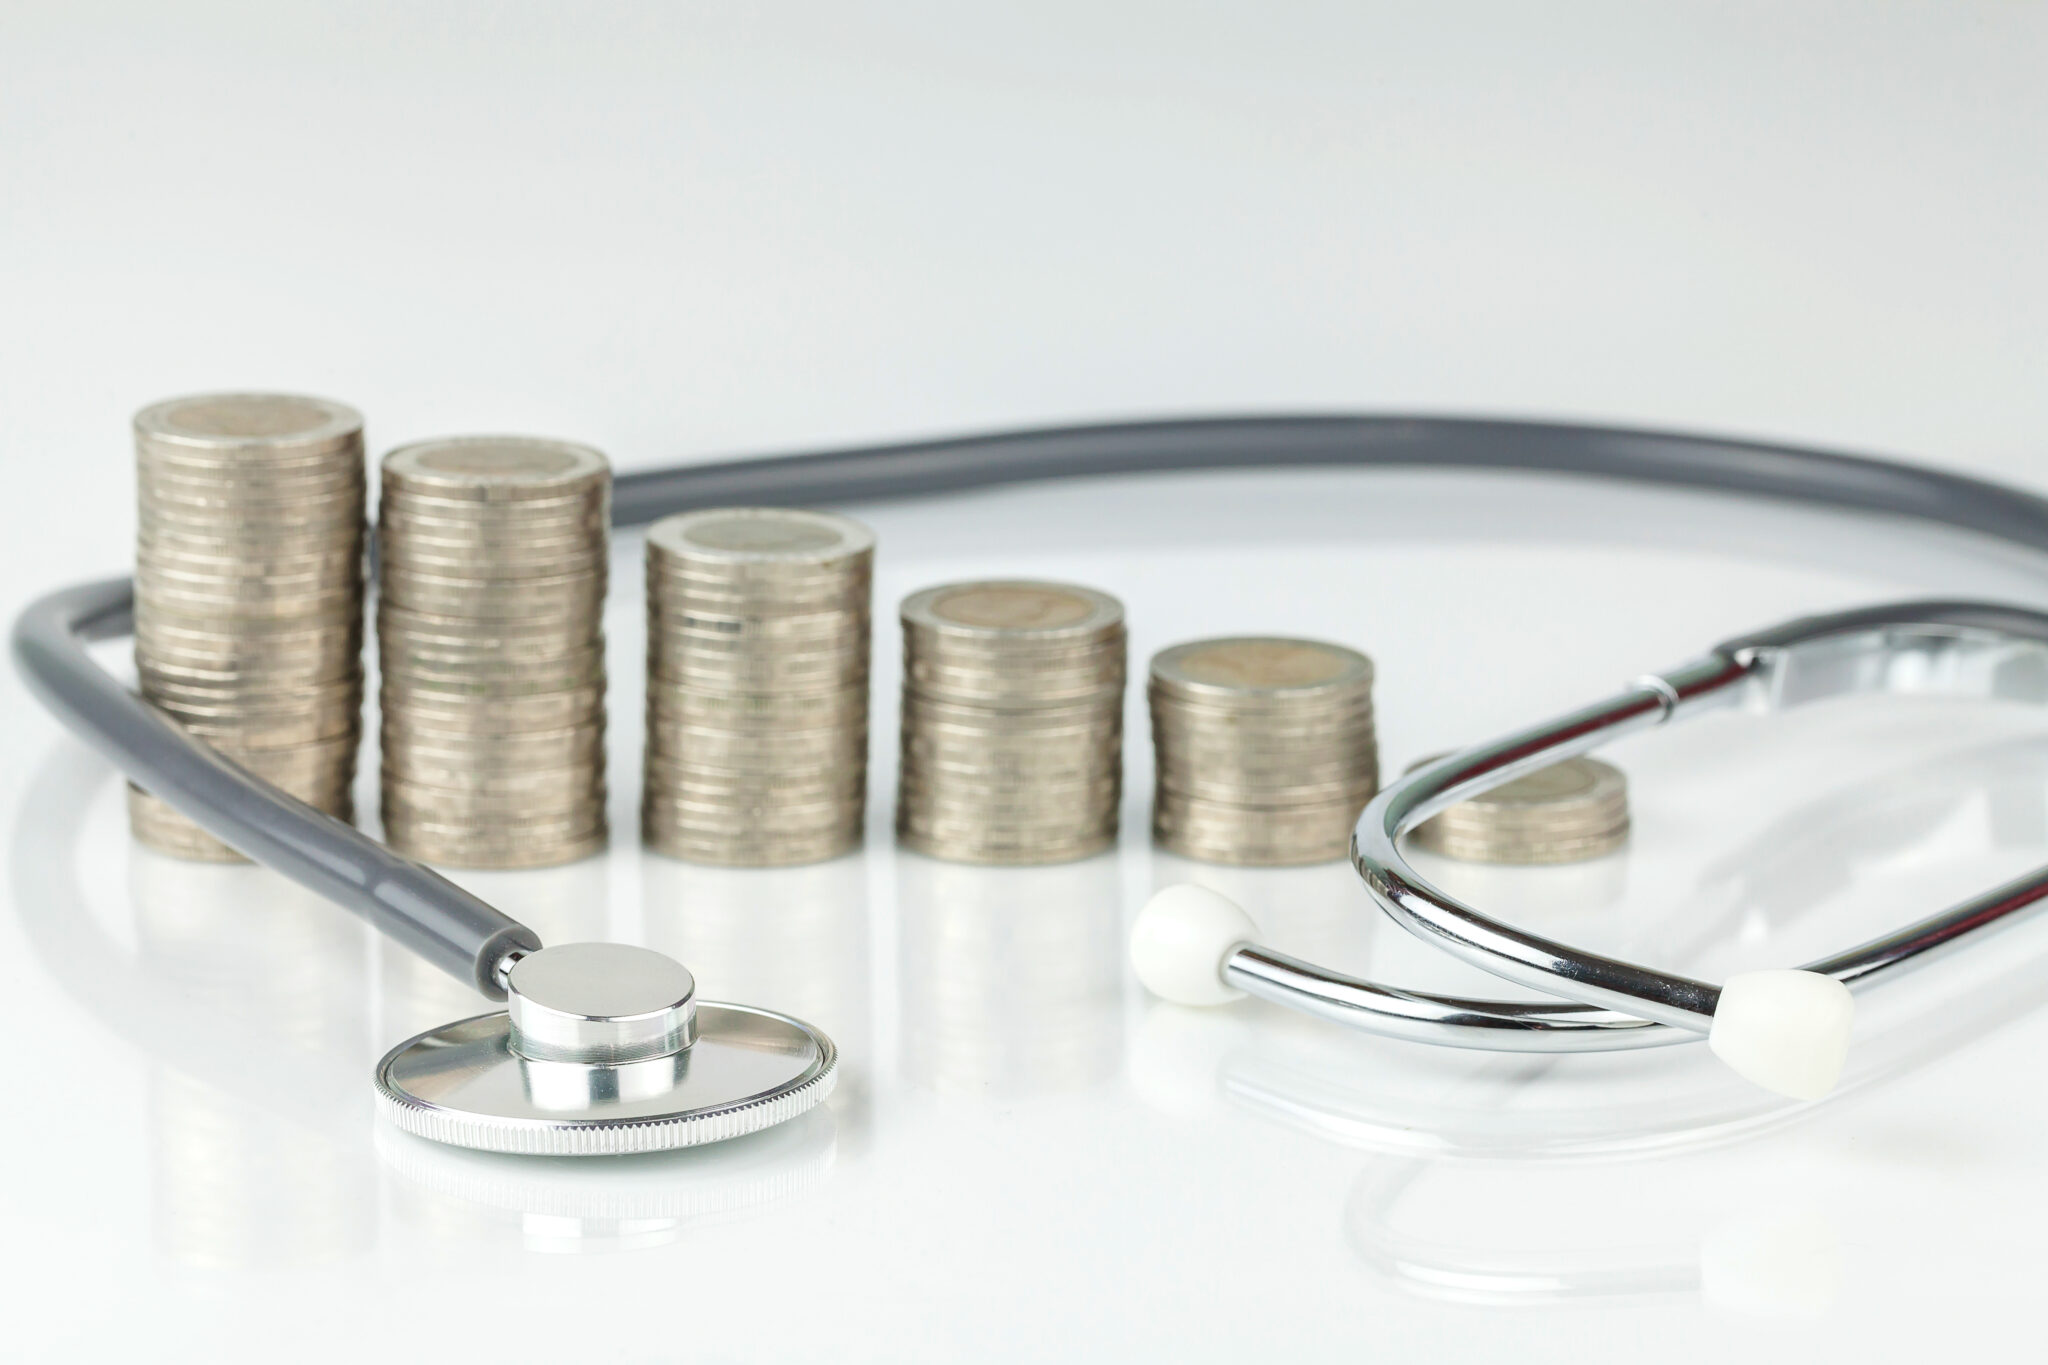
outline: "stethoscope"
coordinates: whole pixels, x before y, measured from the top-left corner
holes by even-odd
[[[1378,986],[1258,947],[1250,919],[1224,898],[1191,886],[1162,891],[1133,926],[1132,962],[1149,988],[1185,1002],[1212,1003],[1246,992],[1374,1032],[1441,1045],[1547,1053],[1655,1046],[1706,1037],[1722,1060],[1767,1088],[1802,1098],[1826,1093],[1843,1065],[1852,1013],[1849,990],[1895,975],[2038,908],[2048,889],[2048,868],[1802,970],[1741,973],[1719,987],[1592,954],[1495,921],[1430,885],[1402,857],[1400,835],[1446,807],[1619,735],[1719,709],[1773,707],[1857,691],[1932,692],[2048,701],[2048,615],[1994,603],[1907,603],[1805,620],[1745,637],[1570,715],[1443,759],[1395,782],[1365,809],[1353,839],[1353,860],[1375,902],[1412,934],[1500,976],[1560,997],[1560,1003],[1470,1000]],[[570,1155],[640,1152],[720,1141],[794,1118],[827,1097],[836,1077],[837,1049],[818,1028],[771,1010],[698,1001],[689,971],[661,953],[617,944],[541,945],[538,935],[437,874],[266,784],[187,736],[95,663],[86,646],[132,632],[132,583],[116,579],[64,588],[31,603],[14,625],[14,658],[31,689],[58,718],[129,776],[228,845],[338,903],[507,1008],[432,1030],[394,1048],[376,1068],[378,1106],[396,1127],[430,1139],[492,1151]],[[690,507],[875,501],[1086,475],[1296,466],[1480,468],[1571,473],[1745,494],[1935,521],[2035,550],[2048,550],[2048,500],[1933,469],[1821,452],[1669,434],[1525,423],[1379,417],[1277,417],[1113,424],[670,468],[621,476],[614,490],[614,524],[633,527]]]
[[[1531,986],[1576,1004],[1475,1000],[1394,989],[1327,970],[1257,945],[1252,919],[1220,894],[1192,884],[1165,888],[1141,912],[1132,930],[1132,963],[1148,989],[1183,1004],[1212,1005],[1248,993],[1376,1033],[1439,1045],[1521,1052],[1567,1052],[1661,1046],[1706,1037],[1713,1052],[1740,1074],[1777,1094],[1816,1099],[1832,1090],[1847,1057],[1855,990],[1931,961],[1985,931],[2014,924],[2048,898],[2048,868],[2032,872],[1907,927],[1800,968],[1739,973],[1717,986],[1588,952],[1518,929],[1450,897],[1412,869],[1399,846],[1400,836],[1451,805],[1621,735],[1722,710],[1761,712],[1857,693],[1941,694],[1999,700],[2048,701],[2048,614],[1982,602],[1905,602],[1803,619],[1724,643],[1689,665],[1640,679],[1608,699],[1433,763],[1395,783],[1369,803],[1353,833],[1352,860],[1372,897],[1395,922],[1430,944],[1512,982]]]

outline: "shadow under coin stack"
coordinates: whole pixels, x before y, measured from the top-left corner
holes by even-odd
[[[188,730],[251,771],[328,814],[352,819],[351,794],[361,727],[362,576],[365,484],[362,418],[349,407],[315,398],[269,394],[219,394],[170,400],[145,409],[134,418],[139,500],[134,655],[142,695]],[[238,856],[156,798],[129,788],[130,825],[137,840],[159,851],[193,859],[237,862]]]
[[[1126,643],[1123,607],[1114,597],[1085,587],[1030,581],[994,581],[934,587],[911,595],[901,606],[904,648],[898,835],[904,846],[934,857],[973,864],[1036,864],[1076,860],[1106,848],[1116,840],[1122,769],[1122,719]]]
[[[610,469],[600,452],[576,444],[528,438],[476,437],[417,442],[385,457],[378,528],[382,739],[382,809],[387,838],[396,849],[430,862],[470,868],[534,867],[565,863],[593,854],[606,845],[604,602],[608,567]]]
[[[1151,662],[1149,692],[1156,770],[1154,834],[1162,848],[1195,859],[1236,865],[1290,865],[1327,861],[1345,856],[1357,817],[1378,788],[1378,760],[1371,694],[1373,667],[1366,655],[1341,646],[1308,640],[1253,637],[1195,641],[1163,650]]]
[[[1626,779],[1620,770],[1595,758],[1576,757],[1557,762],[1451,807],[1422,823],[1409,836],[1421,847],[1459,860],[1502,864],[1557,864],[1597,858],[1618,849],[1627,841],[1630,828]]]
[[[643,838],[656,851],[692,861],[735,866],[767,866],[818,862],[848,851],[861,843],[865,811],[873,533],[849,518],[800,510],[739,508],[698,511],[667,518],[651,527],[647,540],[648,659]]]

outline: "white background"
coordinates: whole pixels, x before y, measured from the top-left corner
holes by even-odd
[[[1353,640],[1377,657],[1386,769],[1582,698],[1726,633],[1814,607],[1939,591],[2048,598],[2040,568],[1921,528],[1531,479],[1282,474],[1083,486],[860,511],[881,530],[874,833],[864,858],[772,876],[691,870],[621,847],[579,869],[471,881],[551,934],[638,938],[689,956],[707,989],[813,1014],[848,1051],[848,1085],[815,1120],[747,1147],[593,1170],[458,1160],[376,1135],[363,1078],[384,1046],[465,1006],[341,918],[255,870],[201,870],[129,853],[113,776],[0,680],[0,813],[11,851],[0,954],[11,1031],[0,1176],[7,1353],[37,1358],[605,1358],[1309,1358],[1562,1359],[1679,1349],[1776,1357],[2024,1348],[2045,1259],[2039,1020],[1966,1037],[2031,1005],[2021,944],[1918,1033],[1874,1006],[1850,1096],[1797,1117],[1758,1103],[1696,1055],[1590,1060],[1546,1072],[1355,1041],[1247,1007],[1191,1019],[1147,1001],[1118,965],[1120,928],[1153,885],[1192,873],[1145,848],[1146,728],[1134,704],[1125,846],[1097,863],[1002,877],[896,857],[887,847],[895,598],[940,578],[1024,569],[1102,584],[1131,606],[1133,659],[1188,635],[1268,628]],[[155,397],[226,386],[312,390],[362,407],[374,449],[446,431],[525,430],[592,441],[620,466],[1045,421],[1290,409],[1473,413],[1667,425],[1889,453],[2048,490],[2048,8],[2002,0],[1934,5],[40,5],[0,6],[0,599],[124,568],[134,527],[126,418]],[[1470,888],[1583,937],[1704,973],[1799,960],[2048,858],[2038,724],[2025,713],[1852,709],[1631,748],[1639,837],[1615,866]],[[1341,868],[1213,877],[1253,902],[1279,942],[1419,983],[1485,989],[1378,934]],[[637,545],[622,539],[613,612],[615,824],[631,832],[637,767]]]

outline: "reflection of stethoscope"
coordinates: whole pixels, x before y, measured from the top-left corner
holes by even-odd
[[[409,1132],[491,1150],[577,1154],[641,1151],[711,1141],[768,1126],[804,1111],[829,1093],[838,1060],[831,1041],[805,1023],[768,1011],[696,1002],[691,975],[664,955],[617,945],[572,944],[543,949],[536,934],[426,869],[270,787],[187,737],[94,664],[84,645],[132,629],[130,583],[119,579],[57,591],[29,606],[14,628],[15,660],[44,704],[141,784],[232,847],[357,912],[395,939],[509,1007],[423,1035],[388,1055],[377,1073],[383,1111]],[[1589,954],[1512,929],[1456,902],[1414,874],[1395,845],[1402,832],[1445,807],[1612,736],[1718,707],[1856,690],[1957,690],[1988,696],[2048,697],[2048,615],[1981,604],[1919,604],[1823,619],[1748,638],[1570,717],[1429,766],[1385,790],[1361,819],[1353,856],[1375,898],[1404,927],[1474,963],[1575,1004],[1474,1001],[1396,991],[1322,970],[1251,945],[1248,920],[1222,899],[1175,889],[1141,915],[1132,946],[1141,977],[1162,993],[1203,1000],[1244,989],[1381,1032],[1452,1045],[1540,1051],[1650,1046],[1711,1031],[1714,1050],[1751,1078],[1794,1095],[1825,1091],[1847,1045],[1847,983],[1873,982],[2037,904],[2048,891],[2045,872],[1801,972],[1746,973],[1717,988]],[[882,499],[1081,475],[1296,465],[1464,467],[1580,473],[1924,518],[2037,550],[2048,550],[2048,504],[2025,493],[1928,469],[1792,449],[1669,435],[1534,424],[1388,418],[1273,418],[1112,425],[669,469],[621,477],[613,499],[616,523],[631,526],[692,506]]]
[[[1169,1099],[1185,1109],[1190,1081],[1236,1108],[1322,1141],[1373,1154],[1344,1206],[1342,1225],[1355,1254],[1381,1279],[1421,1297],[1494,1307],[1624,1302],[1649,1296],[1698,1295],[1746,1315],[1809,1316],[1830,1303],[1839,1252],[1830,1221],[1809,1198],[1786,1207],[1753,1199],[1695,1214],[1692,1235],[1669,1208],[1609,1210],[1626,1232],[1605,1246],[1565,1250],[1547,1244],[1515,1250],[1481,1230],[1453,1235],[1445,1219],[1399,1216],[1428,1182],[1449,1181],[1460,1210],[1490,1207],[1471,1195],[1471,1179],[1512,1179],[1518,1188],[1581,1167],[1691,1158],[1814,1118],[1812,1106],[1788,1107],[1701,1068],[1676,1085],[1617,1090],[1611,1076],[1560,1074],[1559,1067],[1628,1059],[1506,1059],[1473,1075],[1469,1096],[1434,1083],[1408,1094],[1395,1053],[1332,1049],[1306,1030],[1293,1034],[1239,1020],[1226,1037],[1207,1037],[1206,1015],[1165,1004],[1153,1006],[1151,1068],[1189,1071]],[[1785,879],[1824,900],[1887,870],[1917,861],[1916,845],[1950,839],[1956,818],[1973,811],[2001,862],[2037,853],[2048,835],[2048,748],[2037,740],[2004,741],[1852,782],[1778,820],[1762,835],[1705,868],[1696,894],[1674,910],[1675,959],[1686,962],[1756,911],[1755,901],[1730,889]],[[1941,1061],[2040,1006],[2038,935],[1991,975],[1939,1000],[1922,991],[1860,1046],[1836,1094],[1865,1092]],[[1775,929],[1814,910],[1802,899],[1765,915]]]
[[[204,1142],[179,1142],[164,1113],[154,1114],[165,1239],[176,1246],[202,1242],[213,1262],[225,1255],[276,1263],[277,1217],[298,1218],[308,1202],[345,1213],[349,1226],[306,1220],[289,1234],[297,1253],[344,1251],[376,1215],[371,1150],[396,1182],[398,1217],[446,1233],[458,1225],[492,1233],[515,1226],[531,1250],[601,1252],[667,1244],[690,1228],[727,1223],[808,1195],[824,1183],[853,1126],[838,1103],[748,1139],[703,1152],[655,1154],[603,1164],[604,1171],[436,1146],[381,1126],[367,1130],[368,1096],[345,1084],[366,982],[348,968],[349,924],[303,901],[277,905],[274,884],[257,903],[235,891],[217,918],[193,927],[182,917],[238,870],[144,854],[132,892],[138,921],[155,904],[188,938],[135,930],[155,950],[128,951],[79,876],[82,850],[92,807],[106,788],[108,771],[88,754],[55,753],[31,781],[9,845],[8,874],[28,946],[66,994],[148,1059],[155,1084],[167,1083],[185,1115],[196,1109]],[[382,994],[438,996],[385,977]],[[181,958],[188,972],[166,971],[166,956]],[[239,1193],[227,1196],[215,1182],[231,1178]],[[239,955],[225,970],[218,958],[232,947]]]
[[[1813,1110],[1776,1102],[1716,1070],[1695,1067],[1651,1095],[1615,1087],[1608,1067],[1626,1064],[1626,1057],[1506,1059],[1484,1071],[1469,1103],[1454,1103],[1443,1095],[1441,1073],[1404,1075],[1389,1052],[1321,1047],[1319,1035],[1256,1029],[1261,1047],[1249,1052],[1229,1039],[1246,1037],[1249,1020],[1224,1037],[1204,1039],[1206,1014],[1159,1005],[1163,1012],[1148,1066],[1192,1071],[1178,1086],[1201,1085],[1238,1106],[1330,1142],[1390,1157],[1460,1162],[1597,1162],[1651,1158],[1742,1141],[1798,1121]],[[1696,893],[1676,906],[1659,955],[1693,961],[1758,912],[1754,898],[1732,893],[1730,884],[1784,876],[1812,889],[1821,881],[1842,895],[1859,882],[1853,867],[1912,856],[1916,835],[1940,838],[1939,825],[1988,798],[1991,842],[2008,863],[2048,844],[2048,742],[2003,740],[1981,748],[1920,760],[1877,781],[1860,780],[1790,813],[1761,836],[1707,867]],[[2039,962],[2043,939],[2015,946],[2026,956],[1987,967],[1996,976],[1949,988],[1954,997],[1934,1004],[1931,992],[1907,992],[1859,1048],[1835,1094],[1846,1097],[1929,1065],[2041,1006],[2040,990],[2028,971]],[[1805,902],[1763,912],[1772,932],[1782,932],[1814,908]],[[1837,834],[1851,842],[1874,825],[1891,842],[1854,844],[1815,836]],[[1905,813],[1921,820],[1911,836],[1899,827]],[[1540,1108],[1506,1101],[1543,1095]],[[1558,1071],[1587,1064],[1583,1075]]]

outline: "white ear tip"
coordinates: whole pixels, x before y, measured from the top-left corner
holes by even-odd
[[[1241,997],[1242,992],[1224,983],[1219,970],[1234,947],[1255,937],[1258,928],[1239,906],[1220,894],[1192,883],[1167,887],[1155,894],[1140,912],[1132,928],[1129,947],[1131,963],[1141,982],[1156,995],[1183,1005],[1215,1005]]]
[[[1709,1048],[1738,1074],[1775,1093],[1798,1099],[1817,1099],[1832,1091],[1847,1057],[1854,1007],[1852,994],[1841,982],[1821,974],[1796,970],[1761,970],[1731,976],[1722,987],[1709,1036]]]

